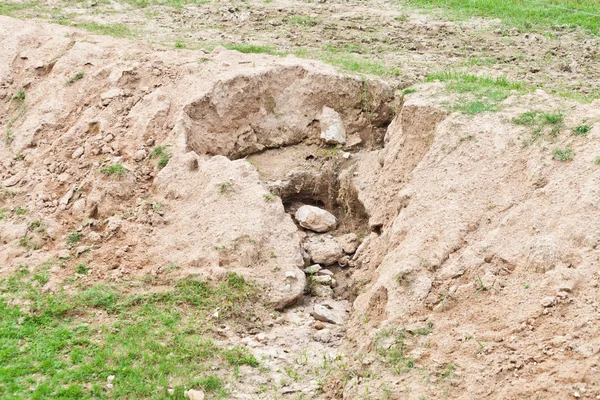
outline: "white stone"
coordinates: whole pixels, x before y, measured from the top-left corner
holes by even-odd
[[[25,175],[24,171],[19,173],[9,178],[4,181],[3,186],[7,187],[11,187],[14,186],[21,181],[21,180]]]
[[[333,276],[333,272],[327,269],[322,269],[317,272],[317,275]]]
[[[320,284],[331,285],[333,280],[331,276],[327,275],[317,275],[312,277],[312,280]]]
[[[337,263],[344,255],[341,245],[336,241],[334,239],[322,236],[317,236],[312,238],[304,244],[306,250],[309,254],[313,262],[325,266]]]
[[[327,211],[320,208],[308,205],[304,205],[297,210],[295,214],[296,219],[302,227],[317,232],[326,232],[335,228],[337,224],[337,220],[335,216]]]
[[[346,319],[346,315],[343,309],[334,309],[331,307],[326,305],[316,304],[310,314],[314,318],[319,321],[335,324],[343,324]]]
[[[80,157],[84,154],[84,150],[85,151],[83,147],[79,147],[72,153],[71,157],[72,159],[76,159]]]
[[[90,246],[78,246],[76,249],[76,253],[78,256],[92,249],[91,248]]]
[[[83,215],[85,212],[86,202],[85,198],[80,198],[74,202],[71,209],[73,214],[74,215]]]
[[[58,251],[57,257],[60,259],[66,259],[70,257],[70,253],[69,250],[65,249]]]
[[[74,188],[70,188],[60,200],[59,203],[61,205],[67,205],[73,196],[74,194],[75,189]]]
[[[545,307],[550,307],[554,305],[555,303],[555,297],[553,296],[548,296],[544,298],[543,298],[541,302],[542,306]]]
[[[360,244],[360,241],[355,233],[350,233],[335,238],[342,247],[346,254],[351,254],[355,253],[357,249]]]
[[[320,284],[313,284],[311,288],[311,292],[313,296],[320,297],[324,297],[329,298],[333,296],[333,289],[329,286],[324,285]]]
[[[143,149],[141,149],[137,151],[134,156],[134,160],[139,162],[140,161],[144,160],[147,155],[146,151]]]
[[[319,272],[321,270],[321,266],[318,264],[314,264],[304,269],[304,272],[307,274],[315,274]]]
[[[320,121],[321,129],[321,133],[320,138],[324,140],[326,143],[335,144],[344,144],[346,141],[346,131],[342,120],[339,114],[334,110],[328,107],[324,106],[322,112]]]

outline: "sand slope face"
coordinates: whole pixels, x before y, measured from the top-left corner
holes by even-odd
[[[452,398],[566,398],[576,392],[589,399],[598,395],[598,296],[599,184],[600,170],[596,164],[600,126],[596,125],[586,137],[578,136],[565,127],[577,127],[584,121],[599,121],[599,102],[584,106],[560,102],[541,92],[505,100],[506,111],[474,117],[444,114],[424,92],[406,101],[387,133],[385,149],[359,162],[353,182],[370,216],[370,226],[377,226],[381,235],[371,234],[359,255],[354,278],[359,293],[354,303],[354,321],[349,327],[352,348],[368,354],[385,354],[402,342],[402,361],[378,364],[404,398],[415,398],[424,393],[435,398],[449,392]],[[566,119],[560,133],[531,142],[531,129],[513,123],[514,119],[533,109],[550,113],[565,109]],[[347,383],[345,393],[350,399],[359,394],[368,383]],[[560,151],[568,151],[574,158],[562,162]],[[388,338],[401,331],[402,341]],[[423,383],[423,371],[430,375],[429,383]],[[406,373],[397,377],[398,364]]]

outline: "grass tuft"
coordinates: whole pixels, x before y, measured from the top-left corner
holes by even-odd
[[[26,97],[26,93],[24,89],[18,89],[12,97],[12,99],[18,102],[22,102],[24,101]]]
[[[72,245],[77,243],[81,241],[82,237],[82,234],[79,232],[72,232],[67,235],[67,243],[68,245]]]
[[[574,134],[577,136],[582,136],[586,137],[591,130],[591,127],[588,125],[584,125],[586,124],[578,126],[574,129]]]
[[[166,151],[167,147],[166,145],[162,145],[160,146],[156,146],[152,151],[150,154],[150,158],[158,158],[157,165],[157,166],[159,170],[164,168],[168,163],[170,159],[170,154]]]
[[[67,84],[70,85],[74,83],[79,80],[83,79],[84,75],[84,72],[81,71],[77,73],[72,77],[67,80]]]
[[[108,176],[122,177],[126,174],[127,170],[124,166],[118,163],[116,163],[111,165],[103,167],[101,170],[101,172]]]
[[[562,162],[570,161],[574,159],[575,153],[573,149],[569,147],[568,147],[564,149],[559,148],[555,148],[552,153],[554,158],[555,159]]]

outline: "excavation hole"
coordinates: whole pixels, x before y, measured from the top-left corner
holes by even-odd
[[[383,226],[382,224],[376,224],[378,225],[374,225],[371,227],[371,231],[377,234],[377,235],[381,235],[382,234],[382,230]]]

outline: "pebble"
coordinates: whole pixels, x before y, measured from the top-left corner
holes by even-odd
[[[58,251],[57,257],[60,259],[66,259],[70,257],[70,253],[69,250],[65,249]]]
[[[74,194],[75,188],[70,188],[60,200],[59,203],[61,205],[67,205],[73,196]]]
[[[76,249],[76,254],[79,255],[80,255],[90,250],[92,248],[89,246],[78,246]]]
[[[553,296],[547,296],[541,300],[541,305],[544,307],[550,307],[554,305],[555,303],[555,297]]]
[[[345,320],[345,312],[338,310],[333,310],[332,308],[319,304],[313,305],[313,309],[310,314],[314,318],[319,321],[324,322],[335,324],[343,324]]]
[[[333,272],[327,269],[322,269],[318,271],[317,270],[317,275],[321,275],[330,276],[332,277],[334,275]]]
[[[320,321],[316,321],[313,325],[313,326],[316,330],[320,330],[325,328],[327,326],[322,322]]]
[[[135,153],[134,158],[135,161],[139,162],[145,159],[147,155],[146,151],[144,149],[140,149]]]
[[[318,283],[327,285],[331,285],[333,280],[331,276],[327,275],[315,275],[317,276],[313,276],[312,279],[313,281]]]
[[[315,274],[319,272],[322,268],[319,264],[314,264],[304,269],[304,272],[307,274]]]
[[[84,153],[85,151],[83,147],[79,147],[72,153],[71,157],[72,159],[76,159],[81,157]]]

